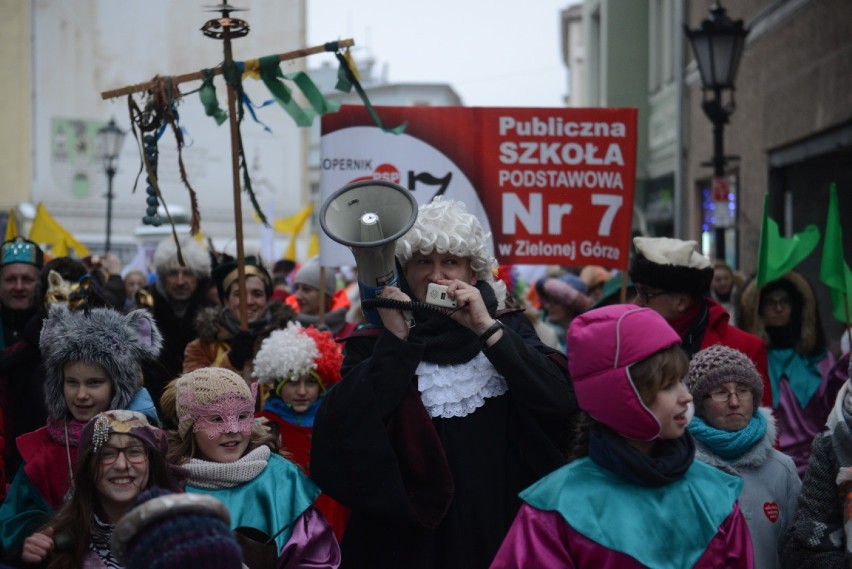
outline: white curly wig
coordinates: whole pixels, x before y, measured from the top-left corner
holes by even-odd
[[[439,195],[431,202],[420,206],[416,222],[410,230],[396,242],[396,257],[404,268],[416,252],[426,256],[435,251],[439,253],[450,253],[459,257],[469,258],[471,267],[478,279],[489,283],[494,290],[499,308],[503,308],[506,296],[506,286],[501,280],[495,280],[493,271],[498,267],[497,259],[489,254],[488,244],[491,234],[484,231],[479,221],[471,214],[467,212],[464,202],[453,200],[445,200]]]

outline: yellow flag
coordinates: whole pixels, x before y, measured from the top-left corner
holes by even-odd
[[[273,227],[277,232],[286,234],[295,235],[301,230],[305,223],[310,217],[313,211],[313,204],[310,204],[302,210],[293,215],[275,220],[273,223]]]
[[[296,253],[296,247],[297,241],[295,233],[291,237],[287,247],[282,258],[285,259],[295,260],[297,258]]]
[[[90,254],[88,248],[80,242],[66,229],[51,216],[42,203],[39,203],[34,221],[29,235],[29,239],[41,245],[49,246],[51,256],[56,257],[69,255],[69,247],[73,248],[76,255],[82,257]]]
[[[297,259],[296,253],[297,237],[300,232],[311,215],[313,211],[313,204],[310,204],[294,215],[278,219],[273,222],[273,227],[275,231],[290,235],[290,240],[287,248],[282,258],[287,259]]]
[[[319,241],[319,237],[317,232],[311,232],[308,248],[308,253],[307,257],[312,258],[319,255],[320,250]]]
[[[10,212],[7,222],[5,236],[4,241],[10,240],[19,235],[18,230],[14,207]]]

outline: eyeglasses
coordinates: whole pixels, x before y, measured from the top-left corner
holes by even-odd
[[[144,446],[140,445],[136,445],[121,448],[115,447],[104,447],[100,453],[100,460],[103,465],[110,465],[116,462],[120,454],[124,454],[126,461],[132,464],[139,464],[144,462],[147,458],[147,452]]]
[[[783,297],[785,298],[769,298],[765,299],[763,303],[764,307],[783,309],[789,308],[791,306],[791,302],[789,298]]]
[[[733,392],[723,389],[713,389],[708,395],[709,398],[716,402],[720,403],[729,401],[731,396],[735,395],[740,402],[745,403],[751,401],[753,398],[753,392],[748,387],[737,387]]]
[[[664,295],[670,294],[670,291],[650,292],[645,288],[640,286],[636,286],[635,289],[636,293],[636,297],[644,304],[649,303],[653,298]]]

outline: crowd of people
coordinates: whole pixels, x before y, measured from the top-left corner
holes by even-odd
[[[147,269],[123,270],[115,258],[48,258],[37,244],[17,236],[0,248],[0,567],[92,568],[181,567],[371,568],[672,567],[848,567],[852,561],[852,393],[849,354],[831,352],[811,282],[794,270],[759,288],[723,262],[705,258],[693,240],[635,236],[629,270],[621,272],[599,267],[501,267],[489,250],[489,236],[461,202],[439,198],[420,206],[414,226],[395,243],[400,284],[382,288],[374,302],[382,325],[368,324],[361,314],[356,273],[322,266],[317,258],[266,263],[255,255],[239,260],[207,249],[190,237],[163,240]],[[442,284],[455,309],[426,310],[428,285]]]

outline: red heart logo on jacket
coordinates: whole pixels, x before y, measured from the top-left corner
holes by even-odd
[[[778,520],[780,513],[778,505],[774,502],[766,502],[763,506],[763,511],[767,518],[770,522],[774,523]]]

